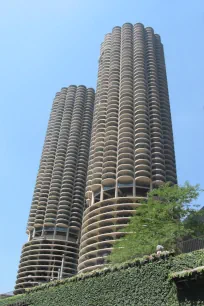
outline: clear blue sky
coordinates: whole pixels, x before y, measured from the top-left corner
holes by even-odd
[[[105,33],[110,32],[113,27],[128,22],[134,23],[141,22],[146,26],[152,26],[161,36],[164,43],[170,94],[174,133],[178,176],[180,185],[187,179],[193,184],[200,183],[204,188],[204,41],[203,37],[204,21],[204,0],[193,0],[93,0],[9,0],[0,2],[0,37],[1,41],[0,54],[0,130],[1,148],[0,152],[1,170],[0,180],[1,204],[0,240],[1,244],[0,259],[0,293],[12,290],[14,285],[22,246],[27,240],[25,229],[49,115],[54,94],[62,87],[72,84],[84,84],[95,88],[96,83],[99,48]],[[199,204],[204,205],[204,195],[199,198]]]

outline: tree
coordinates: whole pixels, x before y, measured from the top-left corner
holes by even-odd
[[[200,191],[201,191],[199,185],[193,186],[187,183],[182,187],[175,185],[172,186],[168,183],[160,186],[160,187],[149,192],[146,200],[141,203],[140,207],[137,208],[134,216],[130,220],[129,224],[121,232],[127,233],[114,244],[112,253],[108,257],[108,261],[114,263],[119,263],[133,258],[154,253],[158,244],[162,245],[166,250],[177,249],[178,242],[184,239],[195,237],[195,236],[204,234],[204,219],[200,215],[204,213],[204,210],[196,211],[197,205],[193,205],[190,203],[198,198]]]

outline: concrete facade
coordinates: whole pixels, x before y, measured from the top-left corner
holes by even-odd
[[[163,47],[159,35],[155,34],[152,28],[146,27],[139,23],[134,25],[127,23],[120,27],[114,27],[111,33],[107,34],[101,46],[99,62],[97,86],[88,171],[86,193],[87,208],[84,213],[81,237],[78,272],[87,272],[103,265],[105,257],[111,252],[113,242],[122,235],[118,230],[124,227],[135,212],[135,209],[150,189],[158,186],[164,182],[170,182],[175,185],[177,181],[172,125]]]
[[[20,293],[25,289],[51,280],[52,279],[63,278],[71,276],[77,272],[77,266],[79,246],[80,232],[84,207],[84,197],[91,133],[92,122],[95,94],[93,89],[82,86],[76,86],[72,85],[67,88],[63,88],[56,95],[53,104],[49,121],[37,178],[30,212],[27,226],[28,242],[23,246],[15,289],[15,293]]]
[[[58,278],[66,278],[78,272],[86,272],[102,266],[107,255],[111,252],[113,242],[123,235],[118,230],[126,226],[135,210],[151,189],[165,182],[177,183],[176,167],[171,117],[163,46],[159,37],[150,26],[146,28],[140,23],[134,25],[127,23],[120,27],[114,27],[111,33],[106,34],[100,50],[96,95],[94,98],[94,90],[83,86],[71,86],[62,89],[56,94],[51,113],[39,168],[27,227],[28,241],[23,247],[16,283],[15,293],[20,293],[25,289]]]

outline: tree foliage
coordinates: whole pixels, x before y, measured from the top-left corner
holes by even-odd
[[[156,245],[162,245],[166,250],[173,249],[177,249],[178,242],[184,239],[195,237],[197,235],[204,235],[204,220],[202,216],[204,212],[204,210],[197,210],[198,206],[196,205],[192,205],[192,201],[194,201],[198,198],[200,191],[199,185],[193,186],[186,182],[182,188],[176,185],[172,186],[168,184],[165,184],[149,192],[147,198],[136,211],[135,215],[131,218],[130,222],[122,231],[126,233],[122,238],[117,241],[114,245],[112,253],[109,255],[108,260],[113,263],[119,263],[128,260],[132,258],[150,254],[156,251]]]

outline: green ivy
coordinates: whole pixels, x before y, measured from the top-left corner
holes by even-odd
[[[6,299],[0,300],[0,306],[15,306],[19,305],[40,306],[121,306],[125,305],[132,306],[152,306],[156,305],[165,306],[175,306],[180,305],[184,306],[197,305],[204,305],[204,297],[198,293],[197,297],[190,295],[190,287],[186,287],[188,292],[185,292],[185,287],[179,289],[174,281],[169,278],[169,274],[189,269],[193,269],[204,265],[204,251],[197,251],[192,253],[179,255],[174,257],[172,252],[163,254],[160,256],[154,254],[150,256],[146,256],[141,259],[135,259],[119,265],[111,266],[85,274],[80,274],[71,278],[60,281],[53,282],[27,290],[25,294],[19,295]]]
[[[177,280],[178,279],[184,279],[190,277],[202,277],[204,274],[204,266],[200,266],[202,267],[198,267],[193,269],[188,269],[181,271],[172,273],[169,275],[169,279]]]

